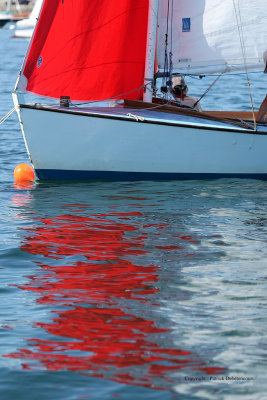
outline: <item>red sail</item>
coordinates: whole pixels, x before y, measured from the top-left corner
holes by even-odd
[[[114,97],[136,99],[140,94],[138,90],[143,84],[147,27],[148,0],[44,0],[39,20],[22,73],[27,79],[25,90],[39,95],[57,98],[61,96],[69,96],[73,100],[102,100]]]

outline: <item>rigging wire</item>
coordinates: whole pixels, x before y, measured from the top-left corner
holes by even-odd
[[[162,82],[161,91],[165,100],[169,99],[168,97],[169,91],[178,106],[181,102],[173,95],[172,80],[173,76],[178,74],[173,74],[173,63],[172,58],[173,54],[172,49],[173,51],[173,27],[174,5],[174,1],[172,0],[168,0],[166,23],[165,44],[164,66],[163,73],[163,77]],[[171,1],[171,5],[170,2]]]
[[[0,125],[4,123],[12,114],[15,110],[15,107],[14,107],[10,110],[9,110],[7,114],[0,119]]]
[[[167,11],[166,24],[165,43],[164,65],[164,70],[163,68],[164,74],[164,76],[162,80],[162,91],[164,94],[166,98],[167,96],[167,90],[165,91],[164,92],[163,87],[167,88],[167,72],[169,71],[168,56],[168,42],[169,24],[169,0],[168,1]]]
[[[221,74],[216,77],[216,78],[210,85],[206,90],[194,104],[193,107],[194,108],[200,101],[210,90],[219,79],[224,73],[221,73]]]
[[[111,100],[121,100],[121,96],[122,97],[128,94],[133,93],[135,92],[140,93],[140,91],[146,87],[146,90],[149,90],[148,85],[150,85],[150,82],[146,83],[148,84],[143,85],[136,89],[131,90],[121,94],[104,99],[98,100],[92,100],[87,102],[71,103],[73,106],[86,105],[84,104],[96,103],[107,102]]]
[[[207,75],[192,74],[186,73],[188,74],[184,74],[184,75],[189,77],[193,79],[199,79],[206,78],[207,76]],[[242,75],[246,74],[246,72],[236,71],[231,73],[229,72],[225,72],[223,73],[228,75],[226,76]],[[250,75],[253,74],[260,74],[263,72],[259,71],[250,71]],[[221,76],[221,74],[212,74],[212,76]],[[209,78],[211,76],[209,75],[208,75]]]
[[[253,99],[252,98],[250,82],[248,74],[247,63],[246,56],[244,39],[242,25],[240,8],[239,4],[239,0],[237,0],[238,3],[237,7],[236,8],[236,5],[235,0],[233,0],[233,4],[235,12],[235,14],[238,30],[240,43],[243,59],[247,81],[249,92],[250,99],[254,124],[254,128],[256,131],[257,127],[256,118],[255,116]],[[238,7],[238,11],[237,13],[237,8]]]
[[[172,0],[171,9],[171,17],[170,34],[170,43],[169,60],[169,73],[170,81],[172,81],[172,75],[173,65],[172,58],[173,52],[172,54],[173,37],[173,0]],[[171,87],[172,89],[172,86]]]
[[[174,96],[172,84],[173,72],[173,63],[172,59],[173,53],[172,54],[173,38],[173,19],[174,11],[173,0],[172,0],[171,9],[171,35],[170,42],[169,61],[169,73],[170,87],[170,91],[172,95],[172,96],[175,100],[175,101],[181,105],[181,98],[178,102],[178,99]]]

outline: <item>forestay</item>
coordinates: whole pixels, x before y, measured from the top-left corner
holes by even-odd
[[[266,0],[160,0],[158,19],[159,23],[157,53],[159,70],[164,70],[165,50],[165,42],[167,27],[167,18],[169,14],[168,25],[168,44],[167,53],[172,53],[173,70],[184,73],[194,73],[198,74],[260,68],[263,67],[262,55],[267,46],[266,40],[267,36],[267,7]]]

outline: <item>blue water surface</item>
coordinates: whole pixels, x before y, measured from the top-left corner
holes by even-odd
[[[161,182],[44,182],[23,186],[13,183],[13,169],[20,163],[29,162],[17,118],[15,113],[1,126],[0,157],[1,162],[0,263],[0,398],[6,400],[143,399],[189,399],[231,399],[262,400],[266,398],[266,368],[267,218],[267,182],[254,180],[232,180]],[[0,30],[0,109],[2,118],[13,106],[11,94],[27,47],[27,41],[12,38],[12,31],[7,28]],[[221,78],[202,101],[202,107],[208,109],[250,109],[245,75],[231,75]],[[257,108],[265,94],[266,78],[261,72],[250,73],[254,103]],[[191,94],[199,97],[215,78],[196,79],[191,76],[188,80]]]

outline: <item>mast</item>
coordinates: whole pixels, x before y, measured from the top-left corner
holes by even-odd
[[[144,96],[143,100],[146,102],[152,102],[152,88],[154,75],[155,61],[156,34],[157,28],[158,0],[149,0],[148,23],[147,33],[146,56],[145,68],[144,79],[144,85],[147,85],[144,90]]]

